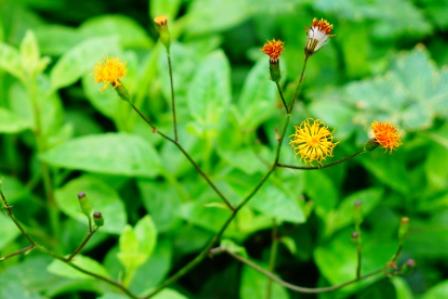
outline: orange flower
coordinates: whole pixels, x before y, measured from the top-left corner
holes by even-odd
[[[295,156],[300,155],[302,160],[306,163],[311,163],[316,160],[319,164],[329,156],[332,156],[333,150],[338,143],[333,143],[333,134],[323,122],[319,120],[315,120],[311,118],[308,118],[301,123],[300,126],[295,126],[295,133],[291,135],[292,139],[290,143],[295,151]]]
[[[380,123],[375,121],[371,124],[371,128],[373,133],[375,142],[376,142],[387,150],[391,153],[393,149],[395,149],[402,145],[401,141],[401,136],[397,132],[398,128],[391,124],[387,122]]]
[[[314,54],[316,52],[324,46],[325,46],[329,39],[329,37],[335,36],[330,34],[334,26],[327,21],[322,19],[318,20],[314,17],[311,28],[304,27],[307,33],[308,37],[305,48],[305,53],[308,55]]]
[[[274,39],[271,41],[267,41],[264,45],[260,50],[269,56],[272,61],[277,61],[279,57],[284,49],[284,42],[280,40],[276,40]]]
[[[104,83],[102,90],[103,92],[109,84],[112,84],[114,88],[122,84],[119,79],[124,77],[127,73],[126,62],[124,63],[120,62],[119,58],[112,58],[106,57],[104,62],[102,61],[98,62],[93,71],[94,75],[94,79],[95,83]]]

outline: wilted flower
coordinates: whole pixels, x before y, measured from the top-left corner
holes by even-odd
[[[402,145],[401,141],[401,136],[397,132],[398,128],[388,122],[384,122],[380,123],[375,121],[371,125],[372,132],[374,136],[374,141],[383,147],[391,153],[393,149],[395,149]]]
[[[280,40],[276,40],[274,39],[271,41],[267,41],[264,45],[260,50],[264,53],[268,55],[273,62],[277,62],[279,57],[284,49],[284,42]]]
[[[302,160],[306,163],[311,163],[316,160],[319,164],[329,156],[332,156],[333,149],[338,144],[333,142],[333,134],[323,122],[319,120],[315,120],[311,118],[308,118],[301,123],[300,126],[295,126],[295,133],[291,135],[292,139],[290,142],[295,151],[295,155],[300,155]]]
[[[159,31],[160,36],[160,40],[166,48],[168,52],[170,47],[171,41],[171,37],[168,28],[167,24],[168,22],[167,18],[165,15],[161,15],[154,18],[154,21]]]
[[[315,17],[310,28],[304,27],[307,33],[308,37],[304,50],[307,55],[312,55],[324,46],[325,46],[328,41],[329,37],[335,36],[330,34],[334,26],[327,21],[322,19],[318,21]]]
[[[126,62],[124,63],[120,62],[119,58],[112,58],[106,57],[104,61],[98,62],[93,71],[94,75],[94,79],[95,83],[104,83],[102,90],[103,92],[109,84],[112,84],[114,88],[115,88],[121,85],[121,83],[119,79],[124,77],[127,73]]]

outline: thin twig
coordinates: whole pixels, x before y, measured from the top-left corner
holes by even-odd
[[[358,279],[362,278],[361,277],[362,259],[362,255],[361,248],[358,244],[357,249],[357,260],[356,277]]]
[[[148,125],[152,128],[154,132],[158,133],[160,136],[177,146],[178,148],[196,169],[201,175],[208,183],[216,193],[225,203],[231,211],[234,211],[234,208],[226,197],[217,187],[211,180],[209,177],[202,169],[193,159],[186,151],[179,142],[173,139],[157,129],[155,125],[147,118],[142,113],[132,102],[129,102],[132,107]]]
[[[365,150],[363,149],[351,155],[336,161],[330,163],[317,166],[298,166],[285,164],[277,163],[277,167],[278,167],[303,170],[314,170],[326,168],[342,163],[359,155],[365,153]]]
[[[223,247],[222,251],[228,254],[234,258],[250,267],[274,281],[287,288],[294,291],[302,293],[321,293],[333,291],[344,287],[359,281],[378,274],[384,273],[385,269],[380,269],[372,272],[363,276],[348,281],[344,283],[328,287],[316,288],[308,288],[295,285],[287,282],[276,276],[272,273],[262,268],[256,264],[230,251]]]
[[[66,260],[68,262],[70,262],[84,247],[93,235],[97,230],[95,229],[91,230],[90,230],[88,234],[81,244],[78,247]]]
[[[289,110],[286,102],[282,91],[278,81],[274,81],[276,85],[278,92],[281,98],[283,104],[285,108],[286,113],[288,114],[289,112]]]
[[[16,256],[20,254],[25,253],[34,249],[35,247],[36,246],[32,244],[15,252],[0,258],[0,263],[12,257]]]
[[[177,122],[176,115],[175,100],[174,87],[172,69],[171,56],[169,51],[167,51],[167,56],[169,72],[170,81],[171,93],[171,104],[172,108],[173,120],[174,133],[175,137],[174,139],[177,143],[178,139]]]

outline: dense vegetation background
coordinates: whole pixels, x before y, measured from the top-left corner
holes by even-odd
[[[86,265],[118,281],[124,272],[117,253],[123,250],[118,241],[127,224],[144,226],[146,240],[153,240],[129,287],[138,294],[158,285],[195,256],[224,223],[229,213],[218,205],[219,199],[178,150],[153,133],[110,88],[101,94],[101,86],[93,84],[92,68],[105,54],[126,61],[129,73],[123,82],[132,93],[136,103],[166,134],[172,134],[168,69],[164,49],[157,42],[157,32],[152,20],[156,15],[167,14],[174,42],[171,49],[181,142],[234,204],[247,194],[267,170],[266,161],[272,161],[275,142],[275,128],[279,127],[284,113],[274,84],[269,80],[268,59],[259,49],[267,39],[279,38],[287,42],[281,60],[286,98],[290,100],[302,66],[305,30],[315,16],[333,22],[335,35],[328,45],[310,59],[302,91],[291,120],[296,126],[307,117],[319,118],[335,130],[335,159],[344,157],[363,147],[372,120],[391,121],[401,128],[403,145],[390,156],[379,149],[329,169],[305,172],[279,169],[225,232],[224,237],[245,248],[250,259],[265,267],[269,261],[273,218],[280,234],[276,271],[285,281],[311,287],[338,284],[355,277],[356,248],[351,244],[353,201],[363,202],[363,274],[383,266],[397,249],[397,230],[401,216],[411,217],[410,233],[399,264],[412,257],[418,265],[412,275],[387,279],[373,278],[335,292],[318,295],[306,295],[290,292],[275,283],[272,298],[412,298],[431,299],[448,298],[448,125],[448,1],[434,0],[313,0],[191,0],[111,1],[37,0],[0,0],[0,173],[4,178],[3,189],[16,215],[32,236],[59,254],[70,254],[88,233],[85,218],[79,211],[76,194],[83,190],[105,217],[105,225],[90,241],[83,252]],[[71,269],[36,250],[27,255],[19,255],[0,264],[0,298],[120,298],[115,289]],[[157,298],[264,298],[268,279],[227,255],[207,259]],[[16,58],[28,30],[35,35],[41,56],[52,58],[44,72],[36,77],[37,99],[41,114],[43,147],[36,144],[35,123],[27,80],[32,64]],[[0,216],[0,257],[29,245],[4,212]],[[58,223],[51,225],[43,183],[42,161],[48,165],[58,211]],[[287,144],[282,149],[282,162],[300,165]]]

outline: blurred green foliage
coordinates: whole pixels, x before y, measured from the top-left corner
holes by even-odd
[[[277,220],[279,233],[289,235],[281,240],[275,273],[295,284],[312,287],[337,284],[355,278],[356,249],[350,242],[354,201],[363,203],[363,273],[383,267],[396,250],[399,217],[410,216],[411,228],[400,263],[411,257],[418,263],[413,275],[380,280],[373,278],[328,294],[302,296],[274,283],[272,298],[409,298],[436,299],[448,297],[448,68],[448,0],[313,0],[189,0],[113,1],[35,0],[0,0],[0,172],[4,178],[4,191],[16,215],[33,236],[63,255],[72,252],[87,233],[87,224],[77,205],[77,192],[87,192],[95,210],[101,210],[106,222],[74,262],[116,280],[132,272],[132,279],[123,281],[137,294],[150,290],[194,257],[225,222],[230,212],[221,208],[221,201],[174,145],[164,142],[109,88],[103,94],[93,82],[92,67],[107,55],[127,61],[128,74],[123,81],[137,105],[167,134],[172,134],[168,69],[163,47],[157,42],[157,31],[151,20],[158,14],[167,14],[173,41],[171,52],[181,143],[234,205],[247,195],[267,170],[274,154],[275,130],[281,123],[284,112],[274,84],[269,80],[268,59],[258,50],[267,39],[280,38],[286,42],[281,61],[286,98],[290,100],[301,70],[306,27],[314,17],[325,18],[334,24],[335,37],[309,61],[302,91],[291,121],[297,125],[306,117],[319,118],[336,131],[335,159],[344,157],[363,147],[372,120],[390,121],[400,126],[404,145],[391,155],[378,150],[325,170],[306,172],[278,169],[225,232],[225,237],[263,268],[269,264],[272,220]],[[125,298],[114,289],[36,251],[24,256],[17,256],[0,264],[0,298]],[[264,298],[268,278],[224,255],[203,261],[198,268],[154,298],[163,299],[202,298]],[[49,163],[57,207],[61,212],[59,238],[51,234],[39,163]],[[0,257],[29,245],[8,217],[0,213]],[[37,126],[30,96],[29,78],[35,78],[44,149],[39,152],[33,133]],[[289,145],[282,146],[281,163],[298,164]]]

